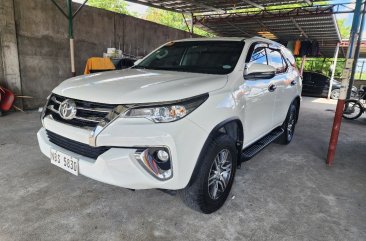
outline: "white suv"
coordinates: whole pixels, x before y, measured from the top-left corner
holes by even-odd
[[[192,39],[169,42],[150,54],[127,70],[98,73],[71,78],[65,81],[55,88],[49,97],[42,116],[43,126],[37,134],[41,151],[50,158],[52,163],[76,175],[80,174],[102,182],[131,189],[154,189],[177,190],[185,203],[192,208],[205,213],[214,212],[222,206],[229,194],[237,168],[243,160],[249,159],[274,140],[286,144],[291,141],[298,116],[300,104],[301,82],[294,58],[288,49],[277,43],[269,40],[255,37],[250,39],[236,38]]]

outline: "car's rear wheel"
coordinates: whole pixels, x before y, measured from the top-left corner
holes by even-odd
[[[340,93],[340,89],[335,89],[331,91],[331,96],[330,94],[331,99],[338,100]]]
[[[292,103],[289,108],[286,118],[282,126],[282,127],[284,130],[284,132],[279,138],[276,142],[280,144],[284,144],[284,145],[288,144],[292,141],[295,130],[295,128],[297,120],[297,115],[298,113],[296,105],[293,103]]]
[[[213,140],[210,144],[201,160],[199,160],[202,164],[194,180],[191,181],[185,189],[178,191],[184,203],[193,209],[206,214],[212,213],[222,207],[230,192],[233,182],[237,165],[237,158],[238,156],[235,141],[227,135],[221,135]]]

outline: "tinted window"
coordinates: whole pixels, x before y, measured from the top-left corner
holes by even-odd
[[[187,41],[185,42],[172,42],[167,44],[150,55],[134,68],[141,68],[161,70],[166,70],[188,72],[192,72],[214,74],[227,74],[233,71],[238,61],[244,46],[244,42],[234,41]]]
[[[286,67],[287,67],[281,54],[278,50],[276,50],[268,48],[267,50],[268,58],[269,65],[270,65],[276,68],[276,72],[278,73],[282,73],[286,71]]]
[[[264,64],[268,65],[267,61],[266,48],[264,47],[256,47],[253,52],[252,54],[249,62],[251,63]]]
[[[312,76],[310,72],[304,72],[303,75],[303,83],[310,83],[311,82],[311,78]]]
[[[286,58],[290,65],[293,65],[291,66],[296,67],[296,61],[293,55],[290,50],[289,50],[286,48],[282,48],[281,50],[284,55],[285,59]]]

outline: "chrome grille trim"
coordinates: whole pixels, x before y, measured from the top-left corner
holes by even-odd
[[[70,120],[66,120],[61,117],[59,111],[59,107],[63,101],[70,98],[65,97],[52,94],[48,102],[46,107],[46,111],[45,115],[49,115],[56,121],[70,125],[90,129],[90,128],[94,129],[101,123],[110,121],[109,115],[114,115],[114,109],[118,106],[116,105],[91,102],[74,99],[71,99],[75,102],[77,111],[75,117]]]
[[[90,111],[104,113],[108,113],[112,110],[107,109],[97,108],[91,108],[77,107],[78,110],[81,110]]]

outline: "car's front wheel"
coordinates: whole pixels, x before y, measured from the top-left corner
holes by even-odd
[[[233,183],[237,165],[237,158],[238,156],[235,141],[227,135],[221,135],[213,140],[205,151],[205,154],[199,162],[201,162],[201,166],[195,178],[189,183],[187,187],[179,192],[184,203],[193,209],[207,214],[211,213],[219,209],[223,205],[229,194]]]

